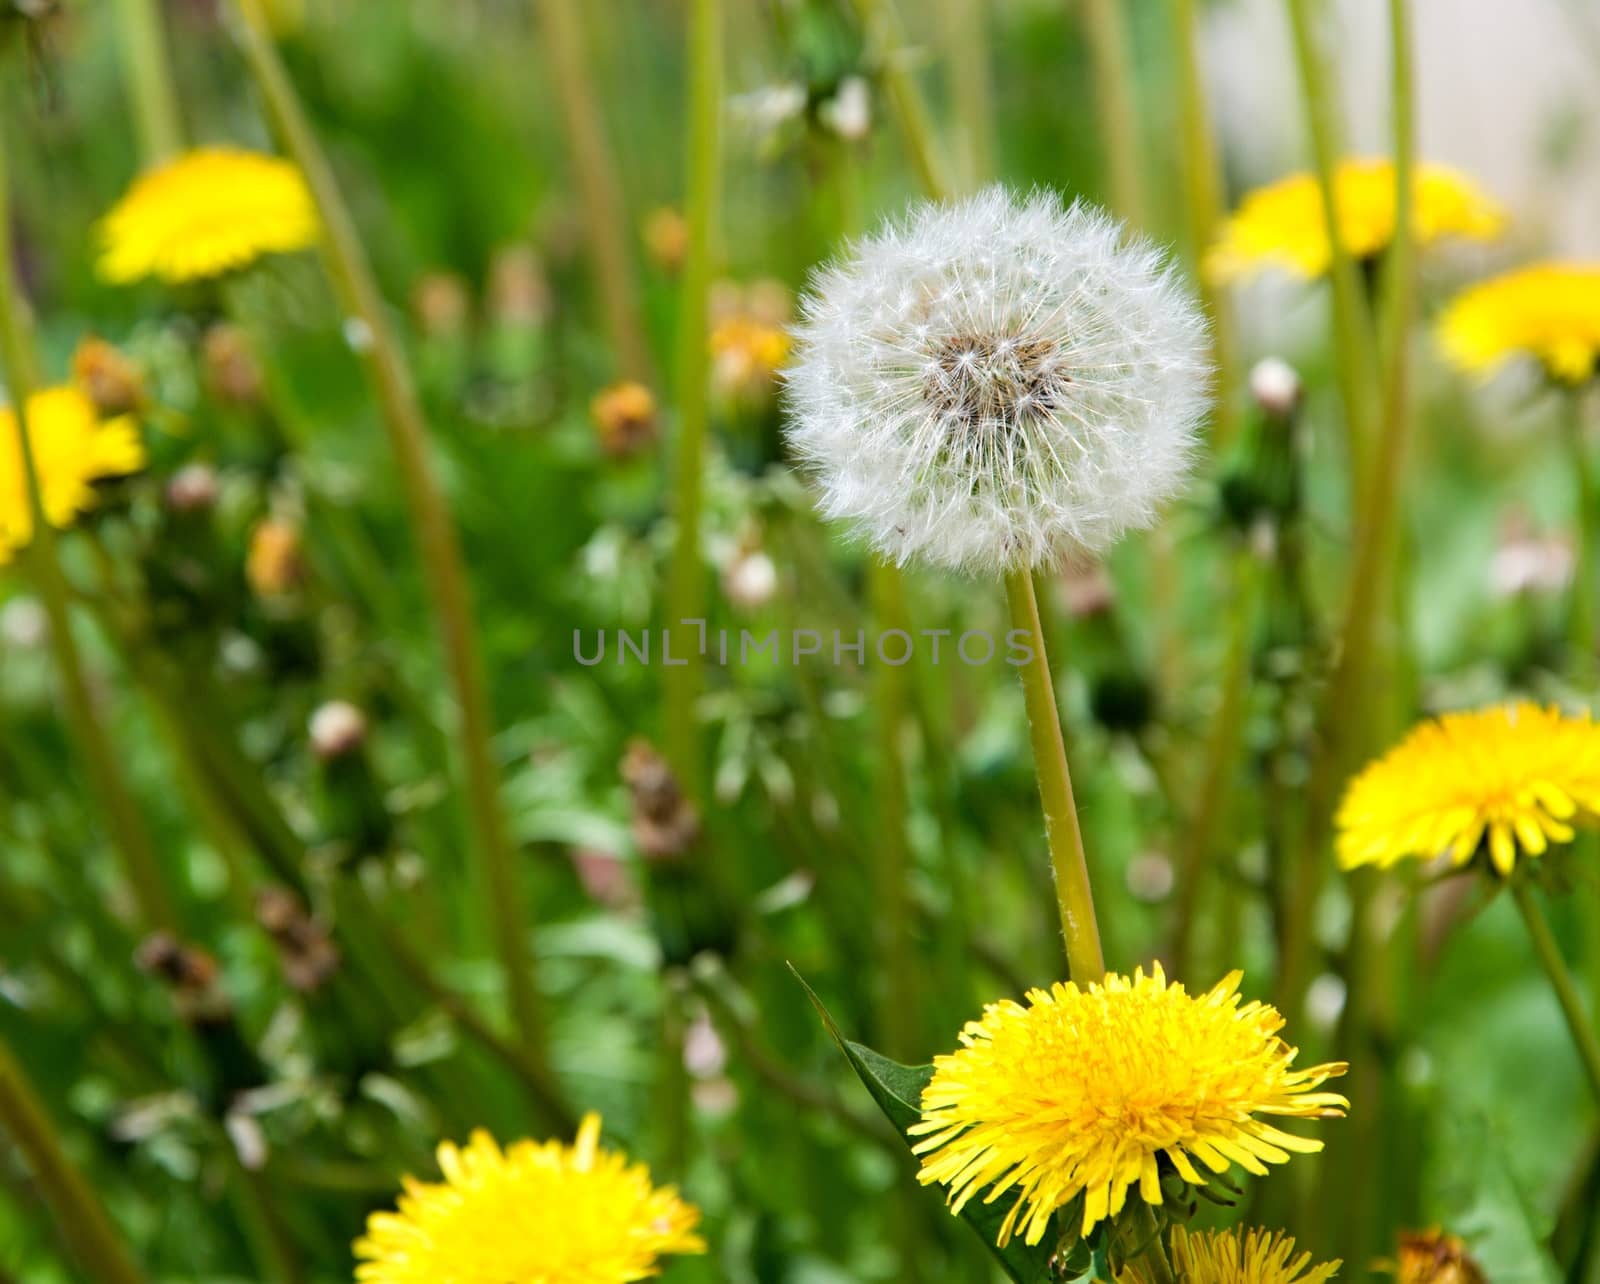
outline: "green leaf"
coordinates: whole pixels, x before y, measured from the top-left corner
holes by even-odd
[[[920,1098],[934,1071],[931,1065],[909,1067],[888,1059],[867,1046],[846,1039],[815,992],[791,965],[790,969],[816,1009],[827,1030],[883,1113],[911,1145],[908,1129],[921,1119]],[[972,1228],[1011,1279],[1019,1284],[1054,1284],[1058,1277],[1050,1271],[1051,1245],[1042,1243],[1032,1248],[1013,1238],[1004,1249],[998,1246],[1000,1228],[1011,1206],[1006,1199],[989,1205],[977,1197],[964,1207],[959,1218]]]

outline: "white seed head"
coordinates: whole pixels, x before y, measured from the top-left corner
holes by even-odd
[[[1158,250],[1095,209],[1040,191],[1022,200],[997,186],[955,204],[920,204],[907,219],[860,242],[846,260],[817,273],[796,328],[797,357],[786,372],[790,447],[818,479],[823,514],[852,521],[880,552],[901,563],[916,558],[975,573],[1008,571],[1101,552],[1126,530],[1147,526],[1183,482],[1210,398],[1206,326],[1193,298]]]

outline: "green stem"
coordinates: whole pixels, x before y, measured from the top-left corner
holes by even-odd
[[[90,1185],[71,1163],[48,1115],[6,1043],[0,1041],[0,1129],[9,1134],[26,1161],[33,1180],[54,1215],[62,1238],[97,1284],[145,1284],[142,1276]]]
[[[335,294],[347,314],[363,323],[366,340],[360,347],[361,359],[380,406],[418,543],[459,719],[458,747],[485,913],[503,969],[518,1035],[535,1055],[543,1056],[544,1022],[524,916],[514,852],[503,811],[491,739],[491,719],[482,659],[472,621],[468,588],[455,527],[433,473],[428,454],[427,427],[359,236],[329,163],[276,50],[260,0],[237,0],[245,55],[280,137],[305,175],[323,222],[323,260]]]
[[[1401,486],[1413,424],[1410,391],[1410,330],[1415,307],[1415,252],[1412,210],[1415,134],[1411,44],[1406,0],[1390,0],[1396,225],[1387,261],[1386,351],[1382,369],[1382,428],[1374,457],[1363,464],[1354,447],[1365,436],[1351,409],[1359,404],[1347,390],[1347,417],[1351,418],[1352,490],[1356,505],[1356,548],[1350,572],[1339,646],[1320,721],[1322,738],[1307,787],[1307,812],[1298,879],[1287,929],[1292,957],[1286,962],[1283,995],[1291,1007],[1308,976],[1312,914],[1326,861],[1322,839],[1332,818],[1338,788],[1371,729],[1370,702],[1360,698],[1373,674],[1375,643],[1397,644],[1398,628],[1380,629],[1386,607],[1396,607],[1396,523]],[[1355,352],[1357,373],[1374,365],[1364,338]],[[1346,336],[1339,341],[1342,370],[1355,342]],[[1289,0],[1299,22],[1302,0]],[[1331,168],[1322,175],[1326,198]],[[1316,76],[1307,72],[1308,97]],[[1364,314],[1356,328],[1366,337]],[[1335,262],[1336,302],[1339,263]]]
[[[1322,213],[1328,232],[1337,370],[1345,410],[1352,479],[1352,502],[1356,505],[1369,475],[1368,461],[1371,444],[1369,402],[1366,374],[1372,367],[1372,345],[1361,306],[1356,266],[1344,242],[1338,218],[1336,183],[1339,148],[1333,103],[1322,54],[1315,39],[1310,0],[1286,0],[1321,198]]]
[[[1176,1284],[1176,1279],[1156,1222],[1152,1207],[1141,1198],[1135,1198],[1130,1204],[1130,1226],[1139,1243],[1143,1245],[1141,1253],[1142,1263],[1154,1284]]]
[[[606,322],[622,373],[629,378],[648,383],[653,369],[643,327],[642,312],[617,168],[588,70],[581,10],[588,8],[569,0],[536,0],[541,16],[551,75],[558,93],[570,154],[584,211],[585,227]]]
[[[11,398],[33,532],[32,546],[27,553],[28,568],[36,582],[48,618],[50,646],[61,683],[67,718],[89,770],[91,784],[106,820],[145,929],[174,928],[178,919],[164,885],[160,863],[95,702],[72,628],[66,580],[58,559],[56,532],[45,516],[27,405],[34,389],[34,358],[25,330],[24,307],[12,269],[13,255],[5,145],[0,140],[0,357]]]
[[[1522,916],[1539,961],[1557,997],[1587,1078],[1596,1098],[1600,1102],[1600,1039],[1591,1023],[1573,978],[1568,970],[1549,926],[1533,899],[1532,893],[1525,879],[1513,878],[1511,885],[1511,894]]]
[[[1112,209],[1137,228],[1147,226],[1146,192],[1140,159],[1144,156],[1126,25],[1130,9],[1116,0],[1083,0],[1082,15],[1091,57],[1096,106]]]
[[[174,158],[183,148],[183,131],[158,0],[118,0],[122,51],[132,111],[139,138],[141,160],[145,167],[153,167]]]
[[[1577,525],[1577,549],[1569,610],[1569,641],[1575,656],[1578,677],[1586,677],[1592,672],[1596,658],[1596,633],[1594,599],[1596,568],[1597,506],[1593,473],[1583,419],[1582,394],[1577,388],[1562,393],[1564,436],[1574,481]]]
[[[687,214],[689,240],[680,287],[676,363],[677,432],[674,489],[675,545],[667,589],[667,628],[672,639],[674,662],[664,673],[667,756],[689,797],[704,803],[695,707],[701,679],[699,623],[704,614],[705,576],[700,547],[705,460],[709,423],[708,299],[721,200],[720,120],[723,76],[723,0],[692,0],[688,33],[690,92],[687,137]]]
[[[947,200],[953,190],[945,163],[937,145],[928,108],[909,65],[903,29],[892,0],[850,0],[867,38],[868,45],[879,61],[880,75],[920,184],[927,195],[934,200]]]
[[[948,81],[962,144],[962,178],[968,188],[984,182],[992,171],[994,116],[989,61],[988,22],[984,0],[942,0],[941,9],[949,74]]]
[[[1031,573],[1025,568],[1007,573],[1006,582],[1012,629],[1026,634],[1030,655],[1020,670],[1061,923],[1071,976],[1080,986],[1100,983],[1106,975],[1088,868],[1047,654]]]
[[[1185,826],[1177,869],[1178,884],[1174,900],[1175,915],[1171,955],[1173,976],[1185,979],[1195,974],[1193,950],[1201,893],[1211,871],[1218,825],[1226,811],[1242,741],[1252,655],[1251,645],[1260,576],[1253,553],[1244,549],[1237,554],[1231,595],[1232,627],[1222,686],[1222,695],[1208,746],[1198,801]]]
[[[874,884],[879,953],[884,965],[880,1029],[888,1055],[904,1058],[913,1054],[918,1028],[918,1003],[915,960],[912,953],[906,782],[902,737],[906,727],[909,674],[906,667],[879,663],[874,682],[874,713],[879,737],[877,807],[880,835],[874,846]],[[910,633],[902,572],[892,563],[877,561],[871,569],[874,613],[880,636],[894,629]]]

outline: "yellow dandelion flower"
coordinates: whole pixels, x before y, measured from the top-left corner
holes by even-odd
[[[95,505],[94,485],[98,481],[139,471],[145,464],[145,452],[134,421],[126,416],[102,420],[88,395],[73,385],[43,390],[28,398],[26,415],[46,518],[54,528],[65,528]],[[32,540],[33,522],[15,412],[8,406],[0,408],[0,564],[10,561],[15,552]]]
[[[1302,172],[1251,192],[1245,197],[1205,259],[1205,271],[1212,280],[1223,284],[1273,267],[1307,279],[1323,276],[1330,266],[1331,253],[1319,185],[1315,175]],[[1506,219],[1501,208],[1464,176],[1444,166],[1419,164],[1414,175],[1413,222],[1417,244],[1425,246],[1449,237],[1488,241],[1500,233]],[[1362,261],[1382,253],[1392,241],[1396,222],[1394,165],[1389,159],[1347,160],[1336,169],[1334,183],[1341,241],[1353,258]]]
[[[370,1284],[621,1284],[656,1277],[663,1254],[702,1254],[706,1245],[694,1232],[700,1214],[670,1187],[653,1187],[646,1167],[598,1147],[601,1119],[592,1112],[583,1119],[575,1143],[520,1141],[503,1150],[486,1132],[475,1132],[464,1149],[446,1142],[437,1152],[444,1182],[427,1184],[407,1177],[397,1211],[371,1214],[365,1236],[356,1242],[357,1280]]]
[[[197,148],[139,177],[101,223],[102,252],[97,270],[105,280],[122,285],[153,276],[173,285],[217,276],[246,266],[267,254],[298,252],[315,244],[318,227],[312,196],[298,168],[277,157],[226,147]]]
[[[985,1202],[1015,1196],[998,1238],[1002,1247],[1019,1229],[1028,1245],[1040,1242],[1054,1213],[1083,1194],[1083,1233],[1122,1210],[1131,1187],[1149,1204],[1162,1204],[1163,1165],[1194,1186],[1206,1181],[1193,1161],[1219,1175],[1235,1163],[1258,1175],[1295,1152],[1315,1153],[1323,1143],[1286,1133],[1253,1116],[1340,1117],[1349,1103],[1342,1095],[1315,1090],[1346,1067],[1335,1063],[1295,1070],[1296,1051],[1276,1036],[1284,1021],[1276,1010],[1259,1002],[1239,1003],[1240,972],[1233,972],[1205,995],[1189,995],[1181,984],[1169,985],[1158,963],[1149,976],[1137,970],[1132,979],[1114,974],[1084,990],[1071,983],[1029,992],[1027,1008],[1009,999],[987,1006],[982,1020],[964,1027],[961,1050],[934,1060],[935,1074],[922,1095],[922,1121],[913,1127],[923,1184],[946,1184],[954,1213],[986,1189]]]
[[[1295,1241],[1282,1233],[1256,1229],[1243,1233],[1236,1229],[1193,1234],[1180,1226],[1173,1228],[1169,1248],[1175,1276],[1186,1284],[1325,1284],[1343,1264],[1338,1261],[1312,1266],[1310,1252],[1295,1253]],[[1155,1284],[1155,1278],[1136,1262],[1118,1276],[1118,1284]]]
[[[1441,345],[1452,363],[1470,373],[1488,375],[1513,358],[1530,358],[1540,362],[1551,379],[1575,386],[1593,378],[1600,355],[1600,265],[1547,262],[1512,271],[1471,287],[1456,297],[1443,313],[1438,328]]]
[[[1336,818],[1338,861],[1345,869],[1371,864],[1386,868],[1407,857],[1427,861],[1446,855],[1457,866],[1469,863],[1485,839],[1492,864],[1502,875],[1510,875],[1519,856],[1538,857],[1553,843],[1572,842],[1576,825],[1600,819],[1600,729],[1587,714],[1570,716],[1526,702],[1474,712],[1447,714],[1416,727],[1401,743],[1367,767],[1350,784]]]

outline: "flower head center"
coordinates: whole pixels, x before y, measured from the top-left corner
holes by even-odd
[[[995,426],[1010,429],[1058,408],[1072,379],[1058,345],[1047,340],[971,334],[946,337],[934,347],[925,377],[928,399],[938,410],[972,427]]]

